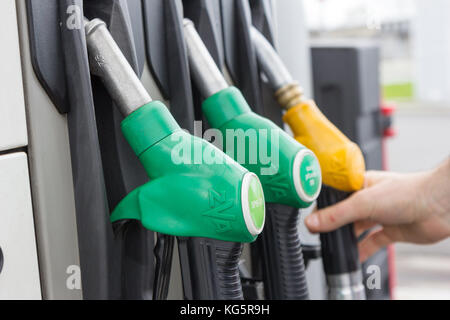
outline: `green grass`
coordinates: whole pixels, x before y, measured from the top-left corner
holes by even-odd
[[[384,99],[389,100],[401,99],[404,100],[410,100],[413,98],[414,94],[414,88],[412,83],[403,83],[399,84],[395,84],[385,85],[383,87],[383,93]]]

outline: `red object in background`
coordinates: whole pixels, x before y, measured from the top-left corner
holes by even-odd
[[[395,129],[393,128],[387,128],[389,129],[385,129],[384,133],[384,137],[386,138],[389,138],[394,137],[397,133]]]
[[[396,108],[395,104],[389,103],[383,103],[381,106],[381,112],[382,112],[384,128],[383,129],[383,137],[386,138],[390,138],[395,136],[396,135],[396,131],[392,126],[392,117],[395,112]]]
[[[381,109],[383,116],[389,117],[393,115],[394,114],[396,109],[396,105],[392,103],[388,103],[384,102],[381,106]]]
[[[384,170],[388,170],[388,166],[387,145],[386,140],[393,137],[397,134],[396,130],[392,126],[392,119],[394,112],[395,114],[396,106],[393,104],[384,102],[381,106],[381,111],[383,118],[383,135],[382,146],[383,168]],[[397,281],[396,277],[395,256],[395,248],[393,244],[387,247],[388,253],[389,280],[389,287],[391,300],[395,299],[394,291]]]

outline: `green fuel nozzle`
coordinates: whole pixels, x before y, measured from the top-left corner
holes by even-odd
[[[145,228],[169,235],[187,237],[203,237],[236,242],[252,242],[263,229],[265,218],[265,209],[263,189],[257,176],[249,172],[218,149],[204,140],[193,136],[181,129],[164,104],[152,100],[112,37],[102,20],[85,21],[85,27],[91,72],[100,77],[115,103],[125,117],[121,126],[124,135],[148,174],[151,181],[136,189],[126,196],[113,211],[111,217],[112,222],[125,219],[133,219],[140,220]]]
[[[309,207],[316,199],[320,192],[322,183],[320,165],[314,153],[296,141],[271,121],[252,112],[241,92],[236,87],[230,87],[227,83],[190,20],[184,18],[184,31],[190,67],[193,79],[201,93],[207,99],[203,102],[202,109],[211,126],[220,130],[224,138],[224,144],[226,152],[245,167],[259,176],[264,189],[266,202],[283,204],[298,208]]]

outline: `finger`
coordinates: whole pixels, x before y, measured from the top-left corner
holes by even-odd
[[[358,221],[354,223],[354,231],[357,238],[358,238],[365,232],[377,226],[378,224],[379,223],[369,220],[361,220],[363,221]]]
[[[365,173],[364,184],[364,188],[369,188],[386,180],[401,176],[401,174],[397,173],[390,172],[384,171],[368,171]]]
[[[394,241],[391,235],[388,235],[383,229],[381,230],[375,231],[369,235],[369,236],[359,243],[358,248],[359,246],[360,262],[364,262],[380,250],[393,243]]]
[[[354,194],[349,198],[335,205],[319,211],[315,212],[305,219],[305,223],[308,229],[313,233],[328,232],[353,222],[360,220],[364,220],[369,216],[373,206],[373,201],[370,200],[370,190],[364,190]]]

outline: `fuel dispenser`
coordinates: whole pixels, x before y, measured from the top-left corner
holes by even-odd
[[[255,27],[272,46],[279,35],[276,13],[290,19],[298,15],[279,2],[268,0],[26,0],[6,2],[0,6],[13,18],[4,22],[15,31],[8,34],[16,44],[4,52],[11,62],[7,67],[23,77],[12,78],[2,92],[8,93],[14,83],[23,86],[23,101],[14,100],[14,113],[19,118],[0,122],[2,128],[14,123],[15,141],[0,139],[0,171],[5,185],[16,175],[15,183],[22,187],[23,231],[28,230],[22,250],[27,253],[26,274],[27,290],[17,287],[9,293],[27,292],[27,297],[56,299],[307,299],[312,291],[321,291],[323,283],[304,274],[321,273],[314,260],[326,256],[328,248],[305,244],[306,234],[299,230],[301,215],[317,196],[320,181],[318,163],[325,155],[303,141],[305,148],[281,130],[284,125],[282,111],[270,85],[270,68],[263,68],[251,27]],[[362,46],[336,47],[322,46],[312,49],[315,100],[324,114],[338,129],[332,130],[339,143],[347,143],[346,137],[360,144],[368,169],[381,169],[382,132],[389,135],[388,122],[380,118],[377,72],[373,68],[377,62],[376,48]],[[280,171],[286,175],[278,181],[260,173],[261,163],[244,168],[200,137],[210,126],[222,129],[266,129],[279,133],[281,143]],[[172,155],[176,148],[215,155],[227,163],[222,166],[216,164],[174,165]],[[5,232],[0,232],[0,273],[10,286],[23,269],[11,270],[10,237],[4,240]],[[348,195],[324,187],[318,206],[328,205]],[[388,287],[387,256],[383,250],[369,264],[379,265],[383,275],[383,289]],[[288,106],[298,91],[293,85],[279,96],[281,104]],[[388,298],[384,290],[366,291],[368,298]],[[197,132],[196,121],[207,120],[202,132]],[[324,263],[333,268],[342,266],[330,258]],[[273,138],[256,135],[270,147]],[[334,187],[325,173],[322,181]],[[304,109],[298,112],[285,120],[303,115]],[[207,49],[198,51],[201,41]],[[14,198],[1,204],[12,205]],[[348,191],[357,189],[351,182]]]

